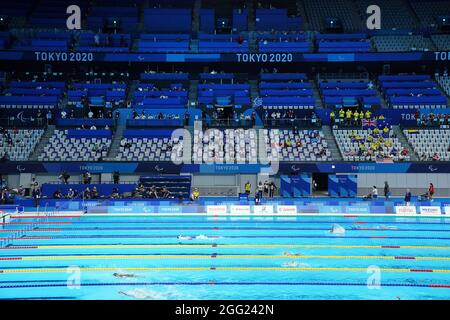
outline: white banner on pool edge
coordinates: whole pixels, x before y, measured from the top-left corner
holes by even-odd
[[[248,205],[231,205],[230,208],[230,214],[233,215],[242,215],[240,214],[249,215],[250,213],[250,206]]]
[[[272,205],[255,205],[253,208],[253,212],[254,214],[263,215],[273,215],[274,211],[274,210]]]
[[[441,214],[441,208],[436,206],[421,206],[420,209],[420,213],[421,215],[432,216],[440,216]]]
[[[297,206],[293,205],[278,205],[277,208],[277,212],[278,214],[289,215],[293,215],[297,214]]]
[[[218,214],[227,214],[227,206],[225,205],[207,205],[206,208],[207,214],[211,215]]]
[[[399,215],[413,215],[417,214],[417,211],[415,206],[396,206],[395,209],[396,214]]]

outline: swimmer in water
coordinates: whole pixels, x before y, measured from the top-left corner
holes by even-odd
[[[395,230],[399,229],[395,226],[391,226],[381,225],[382,226],[377,226],[377,229],[388,230]]]
[[[333,224],[332,229],[331,228],[330,233],[335,234],[345,234],[345,228],[344,228],[341,226],[337,224]]]
[[[177,239],[182,240],[191,240],[194,238],[190,236],[183,236],[179,235],[177,238]]]
[[[117,292],[120,294],[129,297],[142,299],[149,298],[153,298],[151,295],[147,294],[144,290],[140,290],[136,289],[137,290],[131,290],[127,292],[121,291]]]
[[[301,256],[301,254],[299,253],[294,253],[287,251],[286,251],[282,253],[284,254],[282,255],[287,256]]]
[[[141,277],[134,274],[118,273],[114,273],[113,276],[119,278],[139,278]]]
[[[284,263],[283,262],[282,267],[310,267],[310,265],[305,263],[300,263],[295,261],[291,261],[289,262]]]

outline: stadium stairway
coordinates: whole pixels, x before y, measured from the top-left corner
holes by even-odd
[[[382,92],[382,90],[379,85],[380,84],[374,84],[374,89],[376,90],[376,94],[380,99],[380,104],[381,108],[388,108],[388,105],[381,92]]]
[[[192,13],[192,33],[195,35],[197,35],[200,29],[200,14],[201,4],[201,0],[195,0]]]
[[[246,7],[248,11],[248,31],[251,32],[255,30],[255,14],[254,1],[250,0],[246,0]]]
[[[196,106],[197,105],[198,97],[198,88],[199,80],[190,80],[189,89],[189,93],[188,100],[189,98],[189,103],[188,107],[190,107],[192,104],[193,102]]]
[[[49,125],[45,131],[41,139],[32,153],[29,158],[29,161],[38,161],[38,156],[43,153],[44,149],[44,148],[48,143],[50,139],[53,135],[56,127],[55,125]]]
[[[296,2],[298,15],[302,18],[302,25],[301,29],[304,30],[308,30],[309,26],[309,20],[307,15],[306,12],[303,1],[301,0],[297,0]]]
[[[192,161],[192,152],[193,144],[192,137],[194,136],[194,132],[193,127],[189,127],[188,130],[184,130],[183,139],[183,157],[182,159],[183,163],[191,163]]]
[[[104,160],[109,160],[114,161],[118,154],[120,146],[120,143],[122,139],[124,130],[125,130],[125,126],[118,126],[115,130],[114,135],[113,135],[110,148],[106,157]]]
[[[419,16],[418,16],[416,12],[413,8],[410,2],[411,1],[408,1],[404,0],[404,7],[407,12],[408,15],[414,18],[415,24],[416,25],[411,27],[421,28],[420,27],[421,25]]]
[[[310,80],[311,86],[312,84],[313,92],[313,96],[315,100],[315,108],[323,108],[323,104],[321,96],[318,88],[318,84],[314,80]]]
[[[435,73],[434,77],[434,81],[435,80],[437,84],[439,89],[444,93],[447,98],[447,106],[450,106],[450,97],[447,93],[447,91],[443,86],[441,82],[439,80],[437,75]]]
[[[249,80],[250,88],[250,97],[252,102],[253,102],[255,98],[259,97],[259,93],[258,80]]]
[[[393,126],[393,130],[402,146],[404,146],[408,149],[410,157],[411,157],[411,161],[418,161],[419,159],[418,155],[415,153],[413,149],[409,143],[400,126]]]
[[[328,148],[330,150],[333,161],[343,161],[343,158],[340,151],[338,147],[333,133],[330,127],[331,126],[323,125],[322,127],[322,131],[325,137],[327,142]]]

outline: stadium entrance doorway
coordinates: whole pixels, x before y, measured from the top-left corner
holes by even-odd
[[[328,194],[328,173],[313,173],[312,178],[312,195],[315,196],[327,196]],[[314,187],[314,181],[317,185],[317,187]]]

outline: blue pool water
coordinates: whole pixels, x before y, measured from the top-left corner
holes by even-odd
[[[417,217],[332,217],[328,216],[270,217],[247,217],[175,216],[171,217],[127,216],[95,216],[38,218],[31,216],[14,218],[0,230],[4,246],[0,250],[0,299],[43,299],[450,299],[450,219]],[[345,235],[333,235],[328,231],[335,222],[347,229]],[[114,273],[132,274],[136,277],[115,277]],[[194,237],[190,240],[177,239],[178,235]]]

